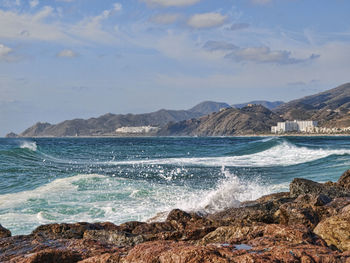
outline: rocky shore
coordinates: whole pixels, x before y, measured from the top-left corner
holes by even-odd
[[[323,184],[304,179],[294,179],[290,186],[290,192],[279,193],[261,197],[257,200],[242,203],[239,208],[231,208],[214,214],[202,215],[176,210],[171,211],[164,222],[128,222],[117,226],[109,222],[101,223],[52,224],[40,226],[29,235],[11,236],[10,231],[0,226],[0,262],[47,263],[54,262],[115,263],[148,263],[233,262],[350,262],[350,170],[343,174],[336,183],[330,182]]]

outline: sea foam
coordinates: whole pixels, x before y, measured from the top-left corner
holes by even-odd
[[[37,146],[36,142],[25,141],[21,143],[20,148],[24,149],[28,149],[32,151],[36,151],[37,150]]]
[[[341,155],[350,154],[350,150],[346,149],[324,149],[320,148],[316,149],[304,147],[300,147],[285,141],[267,150],[251,154],[238,156],[216,157],[185,158],[171,158],[159,159],[143,160],[121,161],[112,161],[108,163],[111,165],[149,165],[147,164],[156,165],[168,165],[191,166],[195,165],[202,166],[219,167],[223,166],[230,167],[261,167],[284,166],[290,166],[309,162],[325,158],[332,155]]]

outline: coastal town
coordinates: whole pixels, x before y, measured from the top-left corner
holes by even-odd
[[[341,128],[337,127],[327,128],[329,127],[319,127],[317,121],[307,120],[303,121],[296,120],[292,121],[278,122],[276,126],[272,126],[271,129],[271,133],[276,134],[294,133],[315,134],[336,134],[349,133],[350,131],[350,127]]]

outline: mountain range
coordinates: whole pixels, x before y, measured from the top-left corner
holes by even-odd
[[[201,103],[188,110],[168,110],[162,109],[156,112],[141,114],[113,114],[109,113],[96,118],[67,120],[57,124],[41,123],[39,122],[27,129],[18,136],[23,137],[54,137],[77,136],[113,136],[117,135],[115,130],[122,127],[130,127],[147,126],[160,127],[159,131],[150,135],[168,136],[181,135],[202,136],[235,135],[267,133],[270,131],[270,127],[274,125],[279,121],[299,119],[297,120],[314,120],[318,121],[320,126],[327,127],[339,127],[341,128],[350,126],[350,83],[347,83],[330,90],[285,103],[281,101],[272,102],[266,101],[254,101],[246,103],[230,105],[226,103],[219,102],[207,101]],[[12,133],[8,137],[13,137],[16,135]]]

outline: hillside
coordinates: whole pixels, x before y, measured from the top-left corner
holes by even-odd
[[[350,83],[346,83],[333,89],[289,102],[281,105],[274,110],[277,114],[281,115],[284,119],[289,120],[299,119],[302,120],[310,119],[317,120],[321,126],[330,127],[350,127],[350,121],[349,115],[350,107]]]
[[[272,110],[285,103],[282,101],[273,101],[273,102],[262,100],[255,100],[257,101],[252,101],[245,103],[239,104],[235,104],[231,106],[235,108],[240,108],[238,109],[248,106],[250,104],[262,105],[263,106],[268,109]]]
[[[159,131],[159,135],[187,135],[210,136],[236,135],[266,133],[270,131],[271,126],[282,120],[279,116],[268,109],[260,105],[253,105],[253,106],[240,109],[231,108],[203,117],[198,120],[189,120],[176,123],[170,123]]]
[[[121,127],[140,126],[155,126],[160,127],[165,125],[170,122],[177,122],[194,118],[197,118],[227,106],[229,104],[207,101],[197,105],[189,110],[167,110],[163,109],[155,112],[142,114],[128,114],[124,115],[120,114],[113,114],[109,113],[96,118],[67,120],[54,125],[47,123],[37,123],[20,134],[21,137],[45,137],[47,136],[52,137],[79,136],[97,136],[114,134],[116,129]]]

